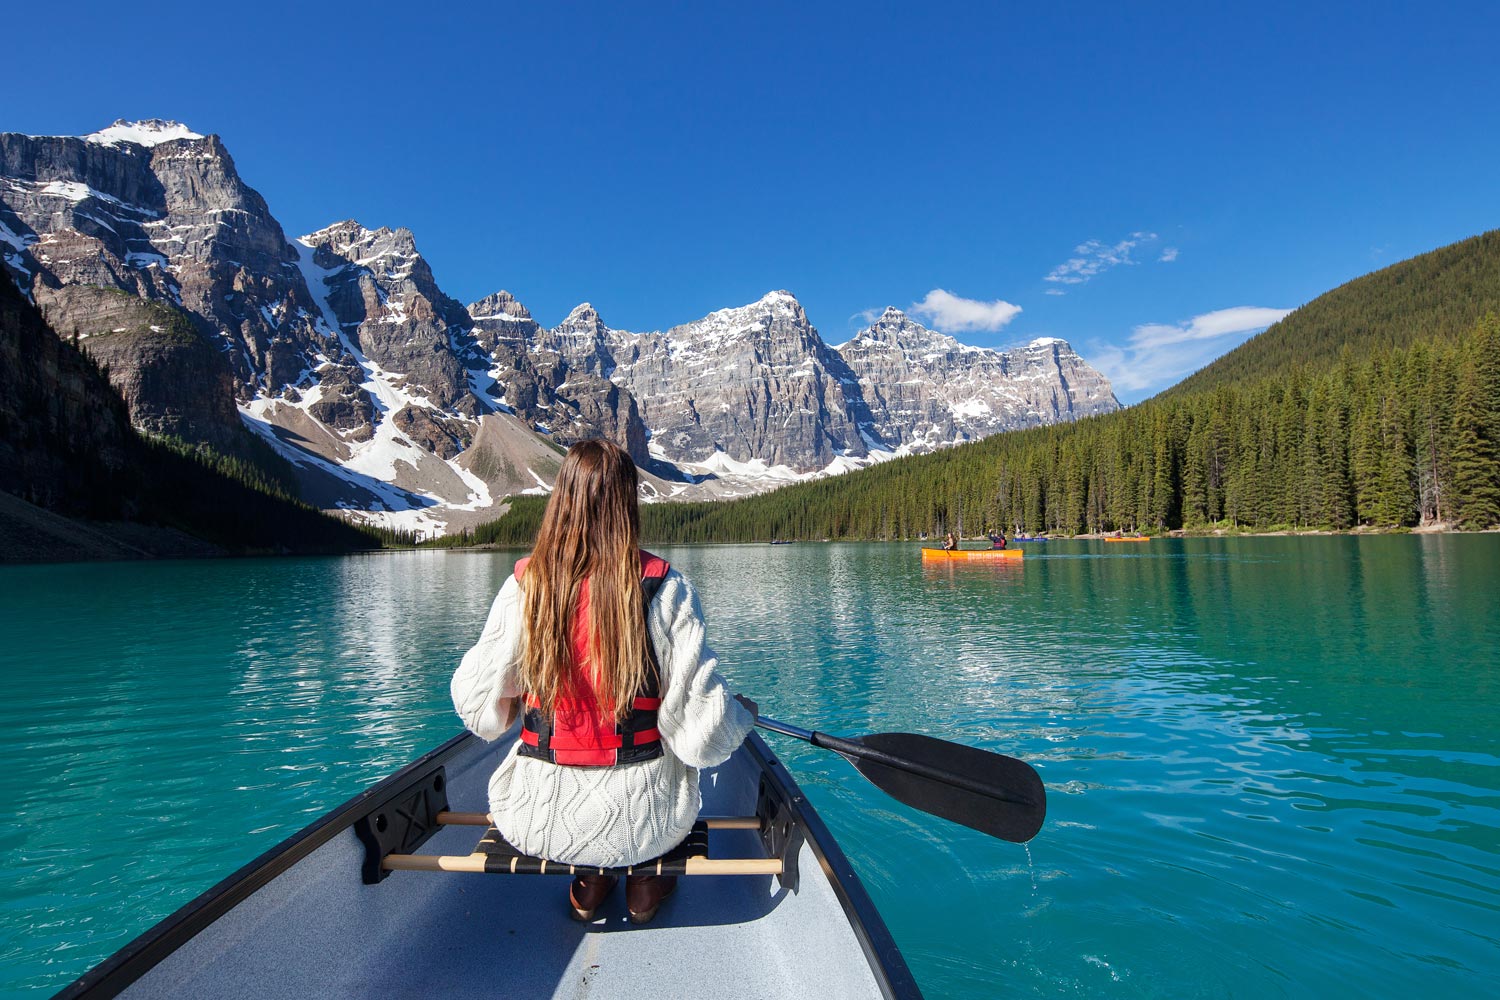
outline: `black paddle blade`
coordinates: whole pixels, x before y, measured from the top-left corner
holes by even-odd
[[[1046,815],[1045,789],[1039,775],[1030,765],[1011,757],[918,734],[900,733],[878,733],[848,740],[898,760],[888,765],[870,757],[846,755],[859,771],[882,790],[903,803],[998,838],[1019,843],[1030,840],[1040,830]],[[916,764],[916,769],[902,768],[900,763]]]

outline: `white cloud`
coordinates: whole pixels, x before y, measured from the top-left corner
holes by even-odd
[[[1098,240],[1089,240],[1075,247],[1074,253],[1078,255],[1055,267],[1043,280],[1061,284],[1083,284],[1095,276],[1118,265],[1139,263],[1130,257],[1136,246],[1157,240],[1157,234],[1148,232],[1133,232],[1125,239],[1110,246]]]
[[[1086,355],[1091,364],[1109,377],[1117,394],[1125,402],[1134,402],[1169,386],[1201,368],[1288,314],[1292,310],[1261,307],[1240,306],[1205,313],[1178,324],[1145,324],[1135,327],[1124,346],[1103,341],[1090,344]]]
[[[998,331],[1023,311],[1021,307],[1002,300],[984,301],[962,298],[942,289],[932,289],[921,302],[913,304],[909,311],[912,315],[927,318],[936,328],[949,333],[968,331]]]
[[[1170,262],[1175,261],[1178,257],[1180,252],[1178,248],[1174,247],[1165,247],[1158,259],[1159,262]]]
[[[849,317],[848,323],[851,327],[857,323],[863,327],[867,327],[873,324],[883,313],[883,309],[872,308],[857,312]]]
[[[1046,290],[1045,294],[1052,296],[1063,296],[1067,294],[1064,290],[1055,288],[1050,288]]]

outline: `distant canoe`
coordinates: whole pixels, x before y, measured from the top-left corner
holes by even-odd
[[[1103,540],[1107,542],[1146,542],[1150,541],[1150,536],[1139,536],[1137,537],[1107,537]]]
[[[973,561],[1018,560],[1023,558],[1025,552],[1020,549],[969,549],[949,550],[929,548],[921,549],[923,561]]]
[[[1047,537],[1015,537],[1011,539],[1011,544],[1024,544],[1043,543],[1049,540]]]

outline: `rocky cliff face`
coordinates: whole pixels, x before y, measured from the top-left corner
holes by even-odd
[[[191,320],[181,310],[113,288],[71,284],[55,289],[40,284],[36,289],[37,304],[53,328],[76,334],[76,343],[108,371],[111,384],[127,404],[134,424],[150,433],[210,444],[232,453],[243,430],[235,407],[233,378],[220,353],[201,337]]]
[[[9,281],[0,281],[0,490],[61,513],[111,519],[124,513],[122,496],[112,486],[126,466],[134,442],[125,406],[96,368],[71,345],[55,335]]]
[[[826,345],[794,296],[784,291],[659,332],[616,331],[585,303],[553,328],[544,327],[507,291],[464,307],[442,291],[410,232],[344,221],[290,242],[258,193],[243,183],[220,140],[168,122],[123,123],[83,138],[0,135],[0,258],[7,273],[65,334],[72,330],[104,362],[139,427],[229,449],[247,426],[296,464],[307,500],[385,523],[427,531],[487,519],[506,493],[547,488],[561,447],[589,437],[609,437],[657,474],[647,489],[653,496],[693,498],[731,495],[1015,428],[1116,409],[1108,383],[1061,341],[1041,341],[1007,353],[973,348],[922,327],[894,309],[839,349]]]
[[[311,322],[312,304],[297,265],[298,257],[260,196],[242,182],[227,151],[215,136],[200,136],[175,123],[151,122],[117,125],[84,138],[0,134],[0,238],[9,246],[4,265],[58,328],[99,334],[93,313],[99,299],[52,294],[65,287],[82,285],[117,289],[184,314],[233,380],[228,404],[210,408],[226,421],[196,438],[218,444],[239,433],[233,401],[297,383],[322,346]],[[176,402],[121,385],[128,398],[146,404],[146,412],[171,410]],[[150,416],[137,421],[150,427]]]
[[[608,379],[612,364],[607,345],[610,332],[589,305],[578,306],[557,329],[543,329],[510,293],[502,291],[468,306],[476,347],[487,351],[494,394],[502,399],[504,406],[564,446],[593,437],[604,437],[624,447],[640,465],[649,461],[648,432],[636,400],[627,388]]]
[[[462,305],[439,290],[426,261],[417,251],[412,233],[406,229],[367,229],[350,219],[301,238],[300,244],[313,250],[313,262],[325,272],[326,300],[341,333],[367,359],[385,371],[401,376],[407,391],[426,400],[439,410],[455,410],[473,418],[488,408],[472,392],[462,358],[470,345],[470,320]]]
[[[610,353],[604,367],[641,402],[657,455],[678,462],[706,463],[721,454],[735,463],[761,463],[804,472],[823,469],[840,457],[864,458],[869,448],[859,429],[870,417],[842,360],[824,343],[795,298],[787,292],[772,292],[757,302],[741,308],[723,310],[660,334],[614,334],[605,338]]]

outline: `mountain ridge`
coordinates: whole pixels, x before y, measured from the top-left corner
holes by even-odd
[[[1278,373],[1293,355],[1302,363],[1325,367],[1335,364],[1344,350],[1367,351],[1401,347],[1426,336],[1448,342],[1469,331],[1486,313],[1500,311],[1500,229],[1495,229],[1434,249],[1354,278],[1320,295],[1238,347],[1158,395],[1162,396],[1192,394],[1229,380]]]
[[[942,371],[867,351],[853,363],[824,341],[795,297],[785,290],[656,332],[612,330],[586,301],[555,327],[544,327],[507,291],[464,306],[443,291],[410,230],[342,220],[291,240],[258,193],[241,179],[221,140],[172,121],[121,122],[85,138],[0,135],[0,244],[6,272],[63,327],[120,348],[122,369],[168,370],[170,349],[196,357],[200,400],[185,410],[179,390],[145,380],[128,393],[135,423],[223,448],[250,432],[295,464],[304,497],[379,524],[434,532],[471,522],[517,489],[545,488],[545,477],[519,456],[545,464],[554,447],[598,435],[618,442],[652,473],[659,498],[731,496],[961,441],[1009,426],[1029,426],[1118,408],[1107,381],[1067,347],[1016,355],[959,345],[926,353],[942,359]],[[88,287],[111,288],[181,316],[204,346],[143,338],[134,356],[99,309],[85,309]],[[876,395],[898,367],[907,380],[900,407]],[[487,454],[511,459],[459,461],[483,432]],[[987,396],[957,399],[957,386],[1000,385]],[[912,323],[912,336],[946,337]]]

